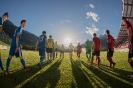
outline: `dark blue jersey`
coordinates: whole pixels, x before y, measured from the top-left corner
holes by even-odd
[[[46,42],[45,41],[47,37],[45,36],[47,35],[40,35],[38,38],[38,44],[39,42],[38,47],[41,48],[45,48]]]
[[[16,47],[16,40],[17,34],[21,35],[19,36],[18,47],[20,47],[20,43],[22,32],[23,28],[21,26],[19,27],[15,30],[11,44],[12,46]]]

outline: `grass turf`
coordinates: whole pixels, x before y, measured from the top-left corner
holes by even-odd
[[[133,88],[133,79],[128,78],[127,75],[131,73],[132,70],[127,61],[127,53],[121,52],[115,52],[114,55],[113,60],[117,63],[115,69],[109,69],[108,67],[109,63],[106,58],[106,52],[101,52],[101,65],[100,69],[98,69],[95,67],[97,64],[98,63],[94,61],[94,63],[93,67],[89,67],[88,64],[87,60],[85,56],[85,53],[82,53],[81,56],[80,60],[76,57],[76,53],[73,57],[73,59],[70,59],[68,53],[65,53],[65,58],[62,59],[58,58],[57,58],[51,63],[50,64],[46,62],[43,63],[43,67],[40,71],[38,65],[36,64],[40,61],[39,60],[38,52],[28,51],[23,51],[23,55],[25,58],[26,64],[27,66],[31,66],[31,68],[29,71],[25,72],[23,69],[19,59],[13,58],[10,65],[10,70],[14,71],[13,72],[13,74],[9,75],[4,75],[2,71],[0,69],[0,88],[126,88]],[[1,50],[2,55],[2,59],[4,68],[5,68],[7,56],[8,54],[8,50]]]

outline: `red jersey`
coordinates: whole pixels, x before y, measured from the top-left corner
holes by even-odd
[[[109,41],[108,44],[108,49],[114,50],[114,39],[111,35],[107,35],[107,40]]]
[[[81,51],[82,46],[81,45],[77,45],[77,51]]]
[[[128,30],[129,32],[128,28],[131,28],[132,32],[132,34],[130,42],[133,43],[133,27],[129,21],[126,21],[126,25],[125,25],[128,33]]]
[[[98,37],[94,37],[93,40],[94,46],[93,44],[94,48],[93,46],[94,50],[99,51],[100,51],[100,47],[101,43],[100,45],[100,39]]]

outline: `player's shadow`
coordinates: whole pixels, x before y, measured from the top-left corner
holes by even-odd
[[[71,87],[73,88],[77,87],[78,88],[93,88],[92,84],[91,83],[88,79],[84,73],[81,68],[81,64],[80,61],[76,61],[78,60],[74,61],[73,59],[70,59],[71,63],[72,71],[72,73],[74,77],[73,79],[76,81],[77,86],[73,84],[75,83],[72,82]]]
[[[110,86],[114,88],[132,88],[133,86],[131,84],[133,80],[126,77],[120,76],[122,75],[117,75],[112,72],[112,73],[107,70],[111,70],[109,69],[103,68],[103,67],[102,65],[100,69],[96,69],[95,67],[89,67],[88,64],[82,61],[81,61],[84,66],[86,67],[98,77],[103,81]],[[124,70],[116,69],[114,70],[122,72],[124,71],[125,72]]]
[[[128,75],[132,73],[130,71],[126,71],[118,68],[112,69],[113,73],[114,72],[122,76],[124,73],[124,75]],[[109,67],[108,69],[109,66],[102,64],[101,65],[102,68],[107,70],[111,70]]]
[[[101,65],[101,70],[108,72],[113,75],[114,75],[124,80],[128,80],[126,81],[132,82],[133,80],[133,79],[129,79],[127,75],[131,74],[131,72],[123,70],[118,68],[113,69],[107,68],[109,67],[105,65]],[[110,73],[110,72],[111,72],[112,73]]]
[[[10,75],[5,75],[4,72],[0,74],[0,88],[14,88],[23,82],[28,79],[32,76],[36,74],[39,70],[39,67],[36,65],[32,65],[34,66],[30,66],[30,70],[28,71],[24,71],[24,69],[17,70],[16,72],[12,72],[14,73]],[[44,63],[43,67],[44,66],[45,66],[49,63]]]
[[[60,70],[58,70],[59,67],[62,61],[62,59],[57,60],[52,66],[51,66],[45,71],[41,70],[43,71],[41,72],[36,76],[31,79],[33,80],[28,81],[24,86],[23,84],[22,88],[47,88],[45,87],[51,88],[55,88],[58,81],[59,81],[60,77]]]

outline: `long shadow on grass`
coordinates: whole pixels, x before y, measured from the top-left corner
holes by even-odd
[[[3,74],[0,74],[0,88],[13,88],[26,80],[31,76],[38,72],[39,71],[39,67],[36,65],[32,65],[34,66],[31,66],[29,71],[25,71],[22,69],[15,71],[17,72],[13,72],[13,74],[9,75],[5,75],[3,71]],[[46,63],[43,65],[45,66],[48,64]]]
[[[86,67],[98,77],[106,83],[111,87],[116,88],[133,88],[133,86],[132,86],[130,82],[130,84],[127,82],[125,82],[130,80],[132,79],[127,80],[123,79],[124,80],[118,79],[120,78],[116,76],[111,74],[112,73],[107,73],[109,72],[102,69],[104,68],[97,69],[93,67],[89,67],[85,62],[81,61],[84,66]],[[114,76],[115,76],[115,77],[114,78]],[[117,78],[116,79],[116,77],[117,77]]]
[[[110,69],[110,68],[108,68],[108,66],[105,65],[101,65],[102,68],[100,69],[104,71],[107,71],[108,73],[110,70],[112,73],[111,74],[116,75],[117,77],[120,77],[121,79],[128,81],[128,82],[133,82],[133,79],[129,79],[129,77],[127,75],[129,75],[131,72],[116,68],[115,69]],[[117,73],[115,74],[115,73]],[[117,75],[116,74],[117,74]]]
[[[60,59],[57,61],[50,67],[45,71],[44,72],[42,68],[42,72],[40,73],[31,80],[26,83],[26,84],[21,87],[23,88],[47,88],[45,87],[51,88],[55,88],[55,87],[57,83],[60,78],[60,71],[58,69],[62,61],[62,59]]]
[[[112,69],[113,72],[118,73],[120,75],[126,75],[126,76],[132,73],[129,71],[124,70],[117,68],[113,69],[115,70]],[[112,70],[110,68],[107,67],[109,66],[101,64],[101,66],[104,70],[105,69]]]
[[[80,66],[81,63],[76,60],[76,63],[75,60],[74,62],[72,58],[71,60],[72,72],[75,80],[77,84],[77,87],[80,88],[93,88],[92,84],[91,83],[81,69]],[[72,83],[71,87],[74,87],[74,84]]]

